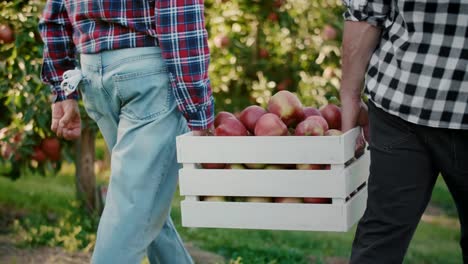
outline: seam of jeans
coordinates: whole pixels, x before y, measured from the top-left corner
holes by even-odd
[[[117,74],[113,75],[112,77],[115,82],[117,82],[135,79],[135,78],[142,77],[159,74],[162,73],[166,73],[167,71],[165,68],[163,69],[154,71],[142,72],[133,72],[129,73]]]
[[[92,109],[94,108],[96,103],[92,98],[93,98],[93,94],[89,94],[91,93],[90,89],[95,89],[91,87],[91,81],[88,77],[84,76],[82,79],[81,84],[80,82],[82,97],[83,95],[83,89],[87,90],[88,97],[87,102],[88,100],[88,104],[83,103],[84,106],[86,111],[91,119],[92,119],[96,122],[98,122],[103,116],[104,115],[97,110],[98,109]],[[85,105],[90,105],[90,103],[94,107],[90,108]],[[86,89],[82,88],[86,86]]]
[[[119,60],[103,67],[106,71],[111,70],[116,68],[122,64],[147,59],[160,58],[163,56],[159,53],[151,53],[147,54],[135,56],[130,57]]]

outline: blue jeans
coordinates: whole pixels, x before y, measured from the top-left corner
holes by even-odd
[[[84,54],[79,57],[84,78],[80,87],[85,108],[89,115],[97,124],[111,152],[111,177],[105,207],[99,224],[95,248],[92,259],[92,263],[102,264],[106,263],[113,264],[123,263],[130,264],[140,263],[146,252],[151,263],[185,264],[193,262],[185,248],[170,218],[171,203],[178,181],[177,174],[179,167],[177,163],[175,137],[187,131],[187,124],[181,113],[177,110],[175,99],[170,86],[168,73],[159,48],[151,47],[107,51],[97,54],[88,55]]]

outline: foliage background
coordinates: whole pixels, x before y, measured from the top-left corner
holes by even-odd
[[[315,106],[326,104],[330,100],[336,102],[337,90],[339,86],[340,40],[342,24],[341,14],[342,10],[340,0],[256,0],[252,1],[238,0],[206,0],[206,25],[210,37],[209,42],[211,53],[210,75],[215,98],[217,111],[225,110],[236,112],[251,104],[265,105],[271,95],[277,91],[286,89],[297,93],[306,105]],[[46,171],[54,171],[57,166],[48,162],[39,164],[32,162],[30,157],[34,148],[43,138],[51,136],[50,125],[50,117],[49,88],[41,83],[40,76],[42,53],[42,43],[37,27],[45,1],[41,0],[17,0],[0,2],[0,24],[8,25],[15,31],[15,42],[0,45],[0,127],[9,127],[9,133],[5,136],[0,136],[0,140],[7,141],[19,131],[24,133],[22,140],[15,144],[15,151],[4,159],[14,162],[15,167]],[[71,160],[73,148],[68,142],[62,142],[64,159]],[[327,37],[324,32],[327,27],[336,30],[336,38]]]

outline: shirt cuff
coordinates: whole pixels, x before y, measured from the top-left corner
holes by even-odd
[[[214,102],[212,97],[211,100],[205,105],[197,107],[197,111],[191,112],[184,112],[184,115],[187,120],[188,124],[188,127],[192,130],[205,130],[212,127],[213,126],[214,118]]]
[[[79,98],[79,94],[77,90],[74,91],[67,96],[63,90],[60,86],[60,84],[56,84],[51,86],[51,92],[52,90],[51,98],[51,102],[54,103],[59,102],[70,99],[78,100]]]
[[[346,21],[365,22],[379,28],[385,28],[385,25],[388,20],[388,16],[390,12],[390,6],[383,3],[384,1],[375,1],[371,3],[367,0],[343,0],[344,4],[347,8],[343,16]],[[378,4],[377,2],[382,2]]]

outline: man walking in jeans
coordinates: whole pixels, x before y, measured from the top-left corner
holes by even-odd
[[[79,137],[81,124],[77,101],[79,87],[87,113],[97,123],[111,152],[111,178],[105,207],[100,221],[92,263],[139,263],[146,252],[151,263],[183,264],[192,262],[170,218],[171,201],[176,190],[178,165],[176,159],[175,137],[191,128],[196,135],[205,135],[213,122],[213,102],[208,75],[209,54],[204,19],[204,0],[139,0],[117,1],[95,0],[48,0],[40,24],[40,30],[45,44],[42,77],[43,81],[50,84],[54,98],[52,118],[52,130],[62,137],[72,139]],[[78,64],[80,69],[73,70]]]
[[[436,178],[441,173],[456,203],[461,225],[461,246],[464,263],[468,263],[468,71],[468,2],[463,0],[449,0],[445,1],[427,0],[398,1],[394,0],[344,0],[346,6],[343,45],[343,74],[341,92],[343,115],[343,129],[348,130],[356,126],[359,114],[365,115],[368,110],[360,107],[361,87],[365,77],[365,90],[369,100],[370,139],[371,163],[368,187],[369,193],[366,212],[358,225],[351,256],[351,264],[401,263],[417,225],[429,201]]]

